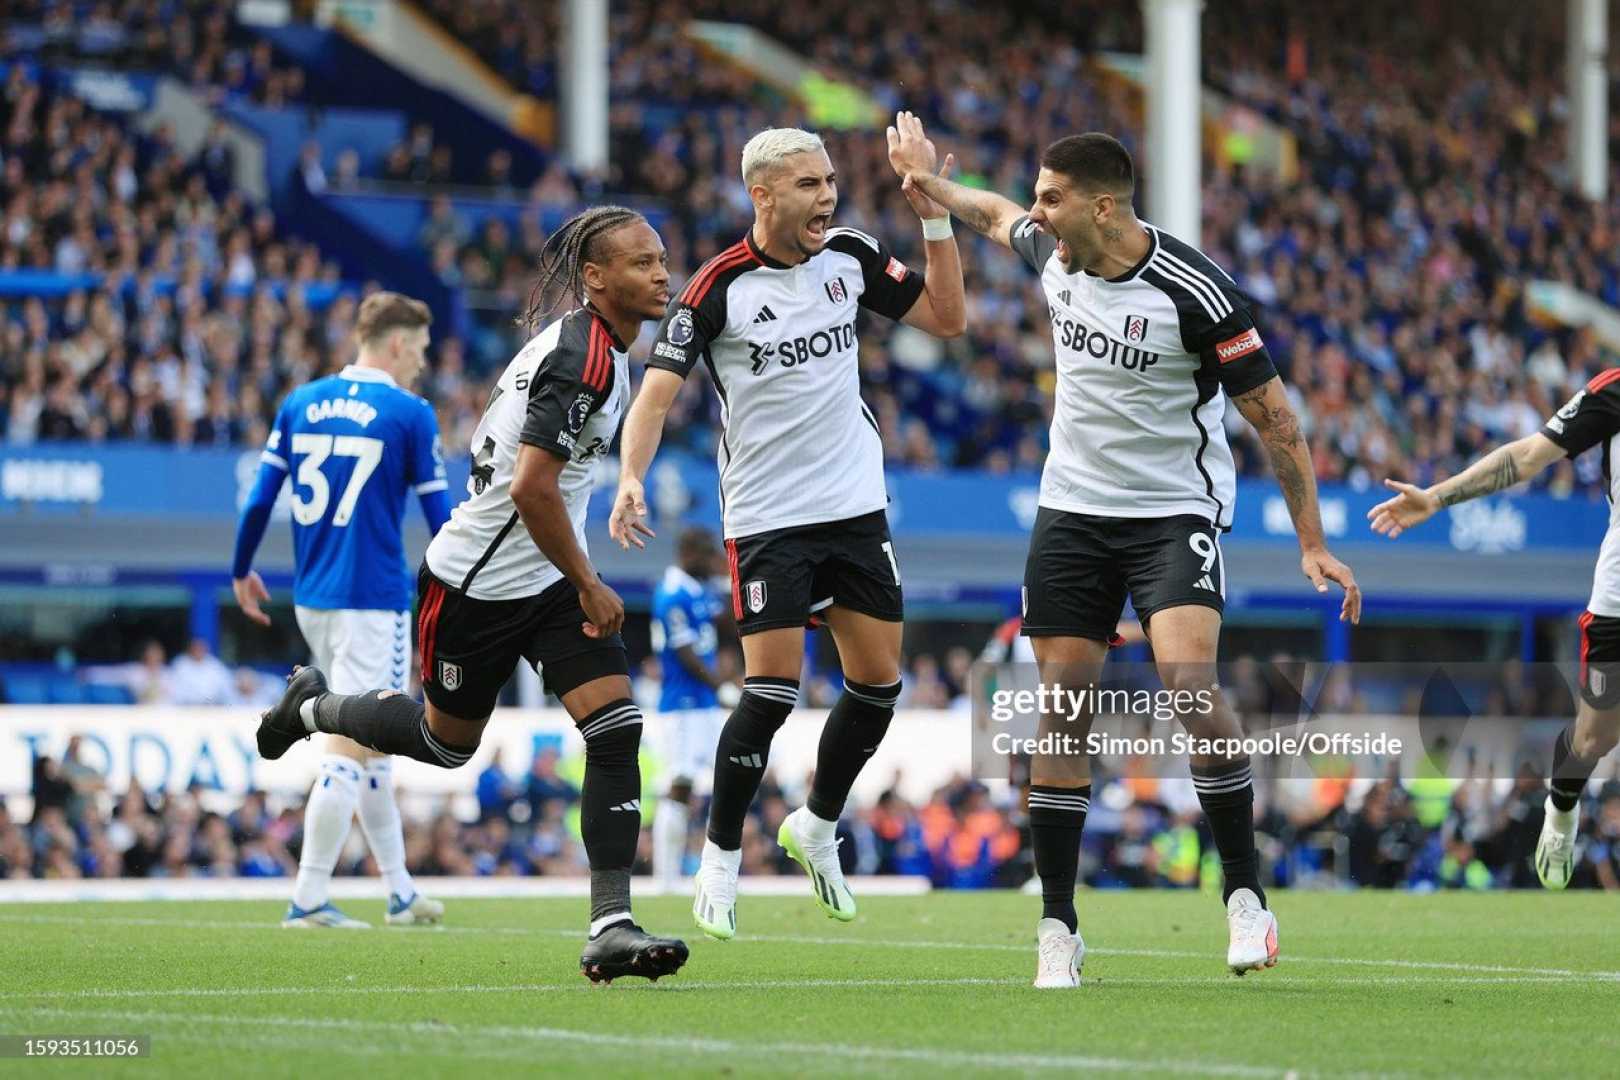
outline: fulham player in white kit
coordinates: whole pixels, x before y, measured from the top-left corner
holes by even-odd
[[[808,804],[787,816],[776,839],[808,873],[814,898],[829,917],[849,922],[857,911],[839,862],[835,829],[852,785],[887,731],[900,691],[902,596],[899,564],[888,529],[881,440],[876,421],[860,398],[856,322],[859,308],[944,338],[962,333],[965,313],[960,262],[946,213],[918,194],[907,197],[922,220],[928,266],[919,275],[863,231],[831,226],[838,199],[837,176],[819,137],[796,129],[771,129],[754,136],[743,149],[741,171],[756,213],[750,232],[698,270],[671,304],[659,331],[642,388],[626,420],[620,483],[609,528],[622,545],[639,544],[646,513],[643,479],[656,451],[666,413],[694,365],[705,364],[721,400],[723,430],[718,454],[724,535],[731,572],[731,603],[745,657],[743,696],[723,727],[716,753],[710,814],[693,909],[696,925],[713,938],[732,938],[743,827],[765,771],[772,739],[797,703],[807,625],[826,625],[834,635],[845,686],[823,729]],[[891,164],[899,169],[933,169],[936,153],[915,122],[904,117],[889,133]]]
[[[1135,166],[1123,145],[1103,132],[1059,138],[1044,152],[1029,211],[993,193],[963,187],[922,169],[906,180],[983,234],[1015,251],[1039,277],[1051,318],[1058,376],[1051,439],[1025,573],[1023,633],[1032,639],[1043,683],[1071,686],[1096,683],[1128,596],[1146,631],[1164,687],[1212,704],[1182,712],[1177,718],[1196,739],[1240,737],[1241,723],[1219,696],[1215,668],[1226,584],[1219,539],[1230,527],[1237,483],[1223,424],[1228,400],[1256,428],[1269,455],[1301,545],[1301,570],[1319,592],[1335,582],[1346,590],[1340,619],[1358,621],[1361,597],[1350,570],[1326,549],[1309,450],[1241,289],[1202,252],[1135,216]],[[1084,952],[1074,902],[1079,844],[1091,794],[1089,760],[1083,755],[1035,755],[1029,799],[1032,842],[1044,909],[1037,927],[1037,987],[1076,987]],[[1229,932],[1228,966],[1239,974],[1277,962],[1277,921],[1266,905],[1253,834],[1253,787],[1249,757],[1192,756],[1192,779],[1222,863]],[[1043,729],[1084,735],[1091,715],[1042,716]]]
[[[350,695],[328,692],[321,671],[297,670],[281,702],[265,713],[257,735],[261,755],[272,760],[315,730],[341,734],[367,747],[451,769],[465,764],[476,751],[501,689],[520,661],[533,665],[576,723],[586,747],[580,826],[590,868],[590,921],[580,970],[595,982],[632,974],[653,979],[678,971],[688,956],[684,942],[646,934],[631,918],[630,882],[641,824],[638,754],[643,717],[633,700],[621,633],[623,601],[598,575],[588,555],[585,526],[594,470],[610,450],[630,395],[628,350],[644,320],[658,317],[668,299],[666,256],[660,237],[638,212],[613,206],[589,209],[565,222],[547,241],[528,321],[532,327],[564,300],[576,305],[526,343],[499,378],[473,437],[469,494],[429,548],[418,578],[418,632],[425,705],[389,690]]]
[[[1502,490],[1528,480],[1559,459],[1576,457],[1601,445],[1603,474],[1610,505],[1610,519],[1597,559],[1588,607],[1578,620],[1580,643],[1578,678],[1579,698],[1575,720],[1560,733],[1554,747],[1544,819],[1533,863],[1544,888],[1565,889],[1573,872],[1580,797],[1597,765],[1620,741],[1620,492],[1611,462],[1620,451],[1620,368],[1610,368],[1595,376],[1537,432],[1492,451],[1459,474],[1426,489],[1388,479],[1385,485],[1398,493],[1369,512],[1372,530],[1393,539],[1447,507]]]

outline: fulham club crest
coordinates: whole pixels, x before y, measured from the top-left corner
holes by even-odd
[[[836,277],[825,283],[825,289],[831,301],[836,304],[844,304],[847,299],[847,292],[841,277]]]
[[[462,670],[459,665],[440,660],[439,667],[439,681],[446,691],[455,691],[460,687],[462,679]]]
[[[1145,338],[1147,326],[1147,318],[1139,315],[1128,315],[1125,323],[1124,336],[1127,343],[1132,344],[1140,344]]]
[[[766,583],[761,580],[747,582],[745,587],[746,595],[746,602],[749,612],[756,614],[762,612],[766,603]]]

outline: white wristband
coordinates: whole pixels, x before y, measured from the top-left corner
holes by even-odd
[[[922,228],[923,236],[926,241],[938,241],[948,239],[954,235],[950,216],[922,220]]]

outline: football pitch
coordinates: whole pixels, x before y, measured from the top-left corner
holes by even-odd
[[[685,901],[672,897],[640,901],[637,917],[652,932],[680,932],[693,947],[687,968],[655,985],[633,978],[594,988],[577,972],[584,900],[451,900],[446,928],[284,932],[277,924],[283,905],[263,902],[0,904],[0,1034],[152,1036],[150,1058],[68,1065],[82,1075],[197,1076],[376,1076],[635,1075],[681,1076],[989,1074],[1096,1071],[1198,1076],[1611,1074],[1620,1053],[1620,903],[1604,894],[1274,894],[1283,956],[1278,967],[1239,979],[1224,971],[1225,923],[1216,898],[1188,892],[1083,892],[1079,905],[1088,954],[1079,991],[1033,991],[1036,899],[1001,892],[865,899],[855,924],[833,924],[806,898],[743,897],[738,940],[719,944],[690,931]],[[9,1076],[63,1069],[61,1064],[9,1061]],[[381,923],[381,902],[349,902],[349,913]]]

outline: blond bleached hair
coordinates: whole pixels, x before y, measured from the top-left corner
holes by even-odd
[[[745,185],[751,186],[764,178],[763,174],[780,165],[785,158],[802,153],[823,151],[825,147],[819,135],[796,128],[772,128],[759,132],[748,141],[743,150],[741,162],[741,170]]]

